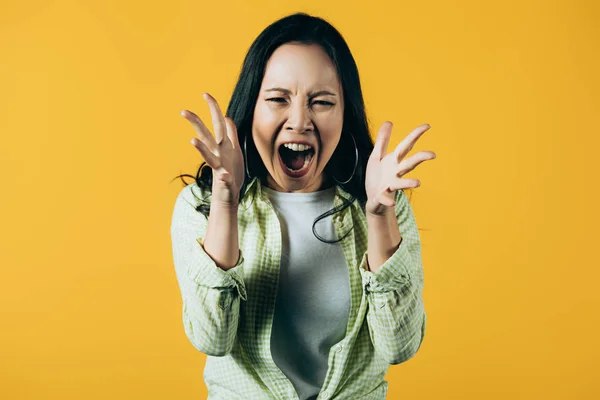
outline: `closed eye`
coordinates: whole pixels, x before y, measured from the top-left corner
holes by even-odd
[[[277,100],[281,100],[285,101],[285,99],[280,97],[276,98],[272,98],[266,99],[268,101],[279,102],[281,102]]]
[[[312,104],[318,104],[322,105],[331,106],[334,104],[326,101],[319,100],[317,101],[316,101]]]
[[[334,104],[330,102],[322,100],[316,100],[318,101],[314,101],[313,104],[317,104],[325,106],[333,106]],[[269,101],[277,103],[281,103],[286,101],[286,99],[281,97],[276,97],[278,98],[269,98],[265,100],[268,101]]]

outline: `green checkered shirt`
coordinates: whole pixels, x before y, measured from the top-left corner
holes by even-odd
[[[294,386],[271,358],[270,343],[282,247],[280,223],[273,207],[261,189],[261,180],[253,179],[239,204],[238,217],[240,257],[236,266],[228,270],[220,269],[202,248],[208,219],[194,208],[201,199],[209,197],[211,193],[200,188],[195,182],[184,187],[176,199],[171,226],[171,233],[175,270],[182,297],[182,314],[185,333],[195,348],[207,356],[203,377],[209,393],[208,400],[299,399]],[[405,362],[417,353],[425,335],[426,317],[422,295],[424,280],[419,233],[411,206],[405,193],[401,190],[396,192],[396,214],[402,240],[398,250],[374,273],[367,270],[367,225],[365,215],[357,201],[332,217],[338,237],[342,237],[351,229],[350,233],[340,242],[348,268],[351,296],[350,314],[345,337],[331,348],[328,358],[328,368],[318,400],[333,399],[385,399],[388,384],[384,377],[390,365]],[[348,193],[336,185],[334,206],[342,205],[342,198],[351,199]]]

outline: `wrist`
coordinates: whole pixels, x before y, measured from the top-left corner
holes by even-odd
[[[234,203],[212,198],[211,200],[209,216],[215,220],[219,220],[223,222],[237,220],[238,210],[238,202]]]
[[[213,208],[217,209],[222,212],[237,213],[238,208],[239,204],[239,194],[234,196],[232,192],[225,192],[213,189],[210,199],[211,209]]]
[[[366,217],[368,221],[369,219],[376,220],[385,219],[393,214],[395,219],[395,206],[386,206],[382,204],[379,204],[375,207],[366,207]]]
[[[219,201],[211,201],[210,212],[212,213],[216,213],[220,215],[226,215],[237,216],[238,208],[238,203],[231,203]]]

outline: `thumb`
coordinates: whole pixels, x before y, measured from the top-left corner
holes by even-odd
[[[215,173],[216,182],[220,184],[225,184],[223,185],[227,186],[231,183],[232,179],[231,174],[222,168],[218,169],[220,170],[214,171]]]
[[[239,148],[239,144],[237,130],[236,126],[234,122],[231,118],[227,117],[224,118],[226,126],[227,134],[234,148],[238,149]]]
[[[377,140],[374,146],[372,155],[376,156],[377,160],[381,160],[386,154],[388,144],[391,136],[391,132],[393,125],[391,121],[386,121],[381,127],[378,133]]]

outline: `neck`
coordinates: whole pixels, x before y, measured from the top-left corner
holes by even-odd
[[[311,187],[298,190],[294,190],[290,192],[295,192],[302,193],[319,191],[327,189],[333,186],[333,181],[323,173],[320,183]],[[276,181],[268,174],[260,179],[262,185],[267,187],[273,190],[281,192],[287,192],[286,190],[276,183]]]

